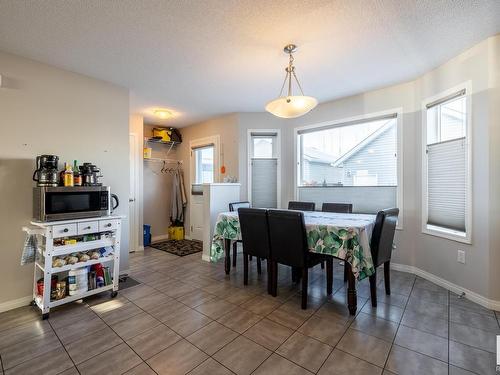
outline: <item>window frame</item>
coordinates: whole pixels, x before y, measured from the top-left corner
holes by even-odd
[[[215,135],[207,137],[193,140],[189,141],[190,161],[190,179],[191,191],[193,185],[202,186],[202,184],[195,184],[196,170],[196,164],[195,159],[193,155],[193,150],[197,148],[204,148],[202,147],[213,145],[214,149],[214,183],[220,183],[220,135]]]
[[[281,202],[281,133],[281,129],[247,129],[247,148],[246,152],[247,160],[247,200],[252,204],[252,169],[253,147],[253,138],[260,135],[264,136],[272,133],[276,134],[275,137],[275,141],[273,145],[273,156],[277,161],[277,203],[278,209],[282,207]]]
[[[422,113],[421,161],[422,165],[422,186],[421,193],[422,197],[421,218],[421,233],[467,244],[472,244],[472,133],[471,129],[472,109],[472,105],[471,94],[472,90],[471,81],[467,81],[437,94],[422,101],[421,113]],[[463,236],[459,231],[428,224],[428,185],[427,181],[428,173],[427,138],[427,128],[428,124],[427,119],[427,106],[432,103],[440,101],[465,90],[464,96],[466,101],[465,107],[466,109],[465,139],[467,147],[467,167],[466,176],[467,180],[466,187],[465,222],[466,230]]]
[[[301,164],[300,161],[301,156],[299,139],[300,133],[305,130],[324,129],[329,128],[340,127],[359,122],[365,122],[374,121],[380,118],[391,116],[395,116],[396,120],[397,134],[397,145],[396,149],[397,155],[397,173],[396,202],[400,212],[396,229],[403,230],[404,215],[403,204],[403,166],[404,160],[403,137],[403,107],[392,108],[392,109],[344,118],[336,120],[323,122],[300,126],[294,128],[294,161],[295,165],[294,170],[294,199],[298,201],[299,193],[299,180]]]

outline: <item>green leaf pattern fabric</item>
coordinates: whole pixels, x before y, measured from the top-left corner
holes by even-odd
[[[351,264],[354,275],[359,280],[366,278],[374,273],[374,269],[369,244],[376,215],[327,213],[321,212],[304,212],[304,216],[309,250],[316,253],[327,254],[343,259]],[[229,212],[219,214],[215,227],[213,240],[211,248],[211,261],[215,262],[224,256],[224,239],[236,240],[241,239],[238,217],[236,212]]]

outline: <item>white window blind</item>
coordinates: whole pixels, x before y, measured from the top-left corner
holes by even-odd
[[[277,208],[277,159],[273,158],[267,159],[259,158],[255,158],[251,160],[252,166],[252,207],[257,208]]]
[[[462,232],[466,232],[466,219],[465,215],[466,211],[467,181],[467,147],[465,138],[459,138],[453,140],[427,145],[428,172],[427,183],[428,215],[427,224],[450,229]]]

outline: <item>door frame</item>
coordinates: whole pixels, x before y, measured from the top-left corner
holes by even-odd
[[[266,133],[276,133],[276,148],[277,170],[277,208],[282,208],[281,201],[281,129],[247,129],[247,194],[247,198],[251,205],[252,202],[252,158],[251,156],[253,148],[252,141],[252,133],[262,133],[263,135]]]
[[[197,148],[214,144],[214,183],[220,182],[220,164],[221,158],[220,139],[220,135],[215,135],[191,140],[189,143],[189,155],[190,160],[189,165],[190,172],[189,187],[189,194],[190,198],[188,201],[189,223],[188,230],[189,228],[189,236],[186,235],[186,238],[191,239],[191,234],[192,220],[191,220],[193,196],[192,191],[192,187],[195,177],[195,161],[193,155],[193,148]]]
[[[214,183],[220,182],[220,135],[214,135],[206,137],[192,140],[189,142],[190,162],[190,183],[189,187],[191,188],[195,177],[195,162],[193,156],[193,148],[197,148],[205,146],[214,145]]]
[[[129,132],[129,145],[130,169],[134,172],[133,180],[129,189],[128,205],[129,213],[130,215],[130,204],[134,204],[134,217],[129,217],[129,252],[138,251],[143,251],[144,247],[139,245],[140,241],[139,240],[140,208],[140,203],[138,200],[138,196],[140,200],[140,167],[141,155],[139,152],[139,140],[138,134],[134,132]],[[129,196],[133,187],[134,197]],[[129,201],[134,198],[133,202]],[[132,171],[129,172],[130,175]]]

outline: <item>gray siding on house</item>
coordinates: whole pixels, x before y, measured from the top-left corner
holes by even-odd
[[[343,177],[343,170],[341,167],[337,168],[331,166],[331,164],[316,162],[312,162],[308,160],[303,160],[303,180],[308,184],[312,184],[319,185],[323,184],[324,179],[329,184],[333,184],[342,183]]]
[[[343,162],[344,172],[344,186],[354,186],[354,177],[358,171],[362,171],[367,170],[369,175],[377,175],[377,186],[397,186],[397,159],[396,155],[397,149],[397,132],[396,122],[376,138],[362,147],[358,151]]]

